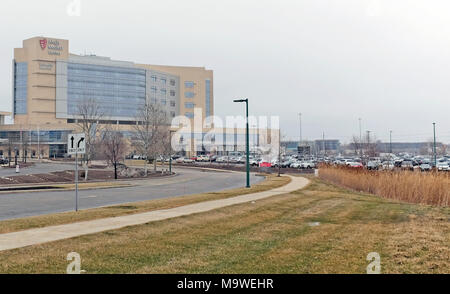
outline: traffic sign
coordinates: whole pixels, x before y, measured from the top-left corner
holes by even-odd
[[[86,150],[86,145],[85,134],[83,133],[79,133],[77,134],[69,134],[68,137],[68,154],[70,155],[81,154],[85,154]]]

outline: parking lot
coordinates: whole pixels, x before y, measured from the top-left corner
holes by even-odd
[[[314,157],[316,156],[303,157],[296,155],[285,155],[281,156],[281,161],[277,158],[271,159],[265,159],[256,155],[249,156],[249,163],[254,170],[260,169],[266,171],[271,171],[278,170],[279,166],[283,171],[296,172],[307,172],[316,169],[321,164],[327,164],[345,166],[352,168],[364,168],[370,170],[410,170],[426,172],[434,170],[441,172],[445,172],[450,171],[450,156],[442,156],[436,158],[436,166],[433,158],[429,156],[415,156],[401,155],[403,156],[391,155],[388,157],[365,157],[361,158],[357,156],[349,157]],[[246,156],[214,156],[200,155],[202,156],[184,157],[174,157],[172,162],[179,164],[197,166],[203,166],[220,168],[241,169],[245,167],[246,160]]]

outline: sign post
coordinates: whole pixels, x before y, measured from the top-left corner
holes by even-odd
[[[75,155],[75,211],[78,211],[78,154],[85,154],[86,150],[86,146],[85,135],[84,133],[81,133],[77,134],[69,134],[68,139],[68,154],[71,155]]]

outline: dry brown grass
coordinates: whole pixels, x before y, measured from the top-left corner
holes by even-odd
[[[82,260],[81,268],[88,273],[361,273],[365,273],[368,263],[366,259],[368,252],[378,252],[381,257],[381,273],[450,273],[450,208],[401,203],[366,194],[354,193],[316,179],[304,190],[267,198],[259,201],[226,207],[212,211],[95,234],[7,251],[0,252],[0,273],[64,273],[68,264],[66,257],[68,253],[74,251],[80,253]],[[309,222],[320,222],[319,226],[310,227]]]
[[[95,219],[125,215],[146,212],[154,210],[166,209],[207,201],[228,198],[240,195],[265,191],[275,188],[283,186],[290,182],[290,177],[277,177],[274,175],[265,175],[266,179],[259,183],[255,184],[250,188],[238,188],[217,192],[213,192],[183,196],[122,204],[113,206],[83,210],[76,212],[69,212],[46,215],[17,219],[0,221],[0,234],[17,231],[54,225],[58,225],[82,221],[86,221]]]
[[[359,170],[343,167],[322,166],[319,174],[320,178],[345,187],[358,191],[366,192],[386,198],[413,203],[427,204],[441,206],[449,206],[450,202],[450,176],[446,173],[438,173],[432,172],[426,173],[406,171],[377,171]]]

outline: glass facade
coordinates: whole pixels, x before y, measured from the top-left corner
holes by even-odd
[[[209,117],[211,113],[210,108],[211,110],[211,81],[207,79],[205,82],[206,87],[205,92],[206,95],[204,96],[206,97],[205,106],[206,117]]]
[[[106,116],[119,117],[136,117],[138,109],[144,107],[146,100],[146,73],[144,69],[95,65],[90,64],[68,63],[68,115],[77,115],[79,103],[85,99],[95,99],[99,104],[101,110]]]
[[[27,136],[27,141],[33,144],[40,142],[41,143],[66,143],[68,134],[72,133],[74,131],[62,131],[58,130],[52,131],[41,130],[41,131],[34,130],[32,131],[23,131],[22,134]],[[0,131],[0,139],[11,139],[15,143],[19,143],[21,138],[20,131]]]
[[[15,63],[14,68],[14,114],[27,114],[27,94],[28,70],[28,66],[27,62],[22,62],[18,63]]]

